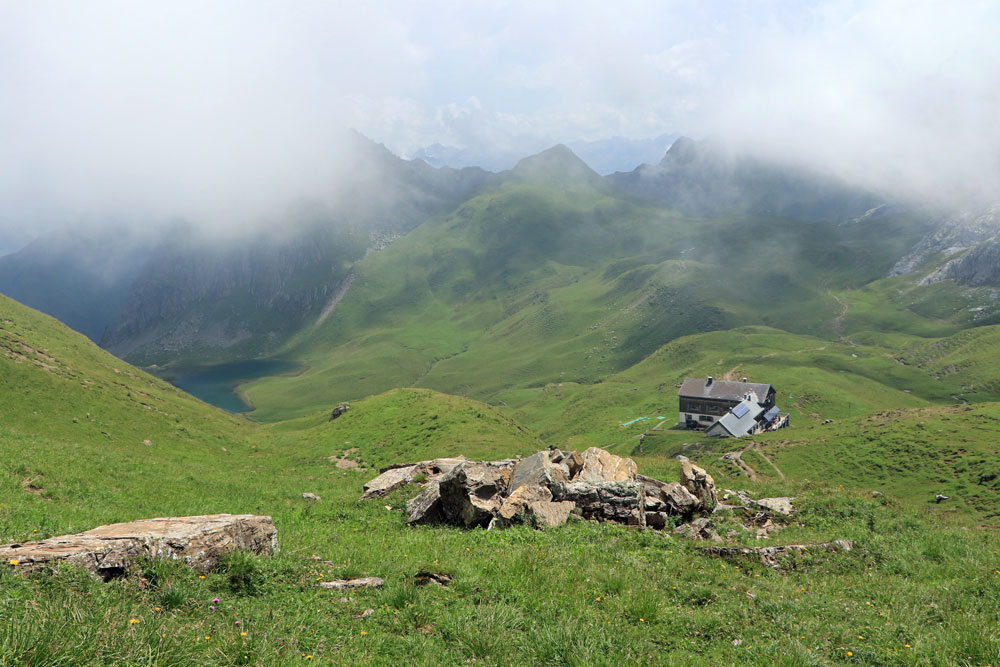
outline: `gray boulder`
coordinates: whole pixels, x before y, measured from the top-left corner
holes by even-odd
[[[724,541],[713,528],[709,519],[705,517],[699,517],[685,524],[678,526],[674,532],[683,537],[696,540],[709,540],[719,542]]]
[[[549,501],[536,501],[528,504],[527,514],[537,527],[544,528],[560,526],[566,522],[575,507],[574,503],[570,501],[553,502]]]
[[[535,484],[520,486],[504,500],[498,511],[498,517],[506,522],[511,522],[525,514],[530,504],[537,502],[551,502],[552,494],[549,488]]]
[[[40,567],[54,567],[62,563],[77,565],[106,580],[123,575],[138,561],[146,559],[165,559],[180,560],[203,571],[212,570],[224,555],[237,550],[268,555],[277,551],[277,535],[270,516],[215,514],[197,516],[157,518],[102,526],[82,533],[50,538],[45,540],[0,546],[0,560],[21,569],[30,570]]]
[[[394,490],[412,482],[415,476],[416,465],[409,465],[402,467],[389,469],[379,475],[365,484],[363,488],[363,494],[360,498],[363,500],[386,495]]]
[[[632,459],[620,457],[605,450],[595,447],[590,447],[582,453],[582,464],[578,473],[572,477],[572,481],[587,482],[615,482],[634,481],[636,477],[637,467]]]
[[[503,501],[503,496],[507,491],[514,465],[509,461],[489,462],[468,462],[459,464],[439,481],[441,507],[446,521],[468,527],[487,526],[498,511]]]
[[[423,491],[407,503],[408,523],[413,524],[431,524],[440,523],[445,520],[441,505],[440,487],[439,482],[430,482]]]
[[[645,496],[643,483],[633,481],[615,481],[595,482],[576,481],[567,483],[552,483],[553,500],[557,502],[572,501],[583,518],[601,521],[611,521],[645,527]]]
[[[794,512],[794,508],[792,504],[794,497],[778,497],[776,498],[764,498],[752,501],[753,505],[762,509],[785,516],[789,516]]]
[[[703,469],[685,460],[681,464],[681,484],[694,496],[699,499],[706,510],[712,510],[718,502],[715,484],[713,478]]]
[[[524,485],[547,487],[552,482],[550,454],[548,451],[543,450],[517,462],[514,466],[509,486],[511,490],[515,492]]]
[[[347,403],[341,403],[336,406],[331,412],[328,421],[331,422],[335,420],[344,414],[350,409],[350,405]]]

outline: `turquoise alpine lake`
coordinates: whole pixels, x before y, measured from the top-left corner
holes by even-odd
[[[236,390],[238,385],[263,377],[287,373],[296,369],[296,364],[282,361],[268,360],[248,360],[243,361],[210,365],[189,366],[173,369],[159,374],[162,378],[175,386],[207,403],[233,413],[247,412],[253,409]]]

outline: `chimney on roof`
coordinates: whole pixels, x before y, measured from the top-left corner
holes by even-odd
[[[746,383],[748,380],[748,378],[747,377],[743,377],[742,380],[742,382]]]
[[[706,386],[710,385],[713,383],[713,379],[715,379],[711,376],[708,376]]]

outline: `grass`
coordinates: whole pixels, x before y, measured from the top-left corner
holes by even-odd
[[[931,404],[938,381],[922,370],[841,342],[815,346],[816,340],[759,327],[675,342],[611,382],[573,386],[574,409],[554,393],[533,413],[526,400],[505,409],[424,389],[395,390],[352,403],[350,411],[330,423],[327,410],[266,426],[216,410],[111,357],[51,319],[0,297],[0,541],[18,542],[82,530],[104,523],[156,516],[228,512],[269,513],[277,525],[282,552],[272,557],[233,557],[205,577],[176,563],[148,563],[131,576],[104,585],[70,569],[22,577],[13,566],[0,565],[0,664],[388,664],[405,657],[414,664],[657,664],[994,664],[1000,656],[1000,554],[989,508],[995,506],[993,435],[1000,405],[943,408]],[[621,431],[609,409],[594,418],[596,436],[584,431],[586,411],[618,391],[631,419],[643,405],[671,408],[674,375],[720,367],[719,359],[754,377],[774,375],[803,397],[794,429],[758,439],[787,477],[750,482],[717,457],[740,441],[700,441],[681,431],[647,441],[638,469],[664,479],[676,479],[679,464],[670,456],[688,440],[685,451],[712,472],[721,488],[746,488],[756,495],[793,495],[800,510],[795,522],[761,544],[856,540],[851,553],[803,555],[776,572],[751,559],[728,561],[706,556],[697,544],[664,534],[578,521],[548,532],[522,527],[499,531],[407,526],[400,508],[416,490],[408,487],[380,500],[359,502],[361,486],[381,464],[441,455],[503,456]],[[851,418],[844,399],[872,383],[865,372],[890,377],[864,400],[896,406],[887,414]],[[317,580],[368,575],[385,578],[384,589],[338,593],[317,589]],[[419,569],[455,575],[448,588],[412,584]],[[733,518],[718,518],[720,531],[737,530],[736,543],[757,544]],[[806,412],[818,404],[837,420],[826,426],[811,423]],[[949,505],[927,504],[925,494],[940,487],[956,500]],[[512,416],[523,414],[553,430],[539,435]],[[784,350],[796,363],[775,363],[769,349]],[[323,497],[313,504],[300,500],[304,490]],[[840,374],[840,364],[855,364],[864,371]],[[627,454],[636,446],[624,438],[615,448]],[[961,442],[965,452],[958,456],[943,445]],[[883,387],[913,385],[913,394]]]
[[[304,415],[336,402],[379,393],[398,386],[419,386],[493,402],[505,391],[537,388],[557,382],[594,383],[630,368],[668,342],[687,335],[749,325],[767,326],[825,339],[840,337],[835,322],[842,307],[836,296],[876,281],[924,230],[911,220],[886,219],[870,225],[811,225],[776,217],[735,216],[699,219],[636,203],[614,191],[577,184],[559,188],[510,183],[462,203],[454,212],[431,219],[390,246],[353,265],[357,280],[323,326],[306,328],[276,354],[308,369],[296,376],[262,378],[242,387],[257,409],[253,418],[267,422]],[[906,333],[952,333],[959,329],[910,313],[915,323]]]

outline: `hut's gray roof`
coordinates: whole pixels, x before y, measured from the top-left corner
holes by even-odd
[[[756,395],[742,401],[714,424],[706,430],[706,434],[710,434],[714,430],[722,428],[733,437],[740,437],[749,434],[757,422],[758,418],[764,410],[757,402]],[[743,406],[746,406],[746,411],[742,410]],[[736,417],[737,413],[743,416]]]
[[[680,397],[739,401],[743,399],[747,392],[751,391],[757,395],[761,400],[765,400],[772,389],[771,385],[747,382],[737,382],[714,380],[709,386],[707,378],[686,378],[677,392]]]

